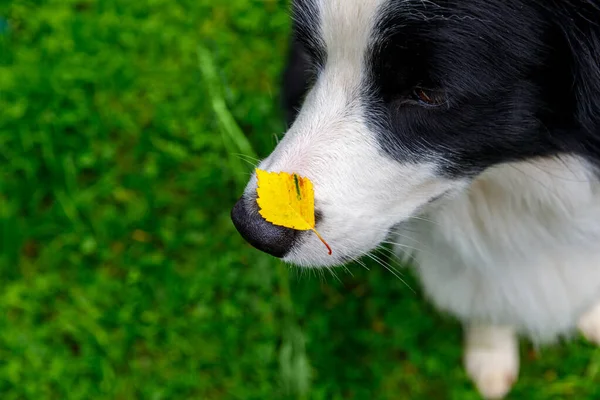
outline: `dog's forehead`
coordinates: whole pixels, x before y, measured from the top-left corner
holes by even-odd
[[[404,26],[406,22],[411,20],[426,21],[434,18],[445,9],[435,1],[426,0],[295,0],[293,10],[298,29],[297,35],[317,57],[319,63],[324,63],[325,55],[327,60],[338,59],[342,58],[348,61],[364,61],[365,53],[371,50],[383,41],[398,27]],[[362,64],[358,62],[354,65]]]
[[[319,13],[321,21],[321,30],[324,41],[329,51],[334,51],[343,47],[357,49],[365,49],[369,42],[370,38],[373,34],[382,5],[389,2],[389,0],[372,0],[368,1],[358,0],[319,0]]]
[[[299,27],[299,34],[305,43],[309,45],[315,53],[321,56],[326,54],[329,61],[342,58],[348,61],[355,62],[363,58],[366,50],[376,34],[378,20],[380,20],[382,13],[393,0],[296,0],[294,4],[294,15]]]

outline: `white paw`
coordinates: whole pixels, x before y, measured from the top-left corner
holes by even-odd
[[[597,303],[591,310],[587,312],[580,318],[578,323],[578,327],[580,331],[586,339],[595,344],[600,345],[600,303]]]
[[[467,373],[473,381],[481,394],[486,399],[502,399],[509,393],[517,379],[519,368],[519,358],[516,338],[512,334],[506,335],[496,332],[491,334],[488,329],[482,338],[481,333],[467,337],[464,362]]]

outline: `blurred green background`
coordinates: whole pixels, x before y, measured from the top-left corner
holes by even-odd
[[[279,78],[288,42],[289,20],[284,0],[129,0],[73,0],[33,1],[1,0],[0,11],[0,399],[478,399],[461,367],[460,326],[451,319],[436,314],[421,296],[417,282],[404,270],[406,285],[371,259],[368,270],[352,264],[347,271],[301,273],[255,251],[242,241],[229,220],[229,212],[257,158],[267,156],[284,128],[278,104]],[[580,341],[537,352],[524,343],[521,378],[511,399],[600,399],[600,351]]]

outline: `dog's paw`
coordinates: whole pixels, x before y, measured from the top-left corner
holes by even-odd
[[[586,339],[595,344],[600,345],[600,303],[597,303],[592,309],[587,312],[580,318],[578,323],[578,327],[580,331]]]
[[[482,396],[486,399],[502,399],[509,393],[518,377],[519,363],[517,340],[514,334],[503,331],[494,331],[494,327],[483,330],[479,329],[475,332],[471,331],[467,338],[464,360],[466,372],[473,381]]]

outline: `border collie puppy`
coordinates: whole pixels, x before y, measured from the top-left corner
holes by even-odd
[[[464,364],[484,398],[501,398],[508,392],[518,376],[518,334],[543,344],[572,333],[577,327],[589,340],[600,343],[600,0],[296,0],[293,5],[295,41],[284,90],[285,100],[293,123],[272,154],[260,163],[261,170],[293,172],[313,180],[318,229],[334,250],[330,256],[314,234],[273,226],[258,215],[254,175],[231,215],[242,236],[257,248],[293,264],[308,267],[340,265],[364,255],[392,235],[421,250],[410,253],[427,297],[440,309],[463,321],[465,332]]]

